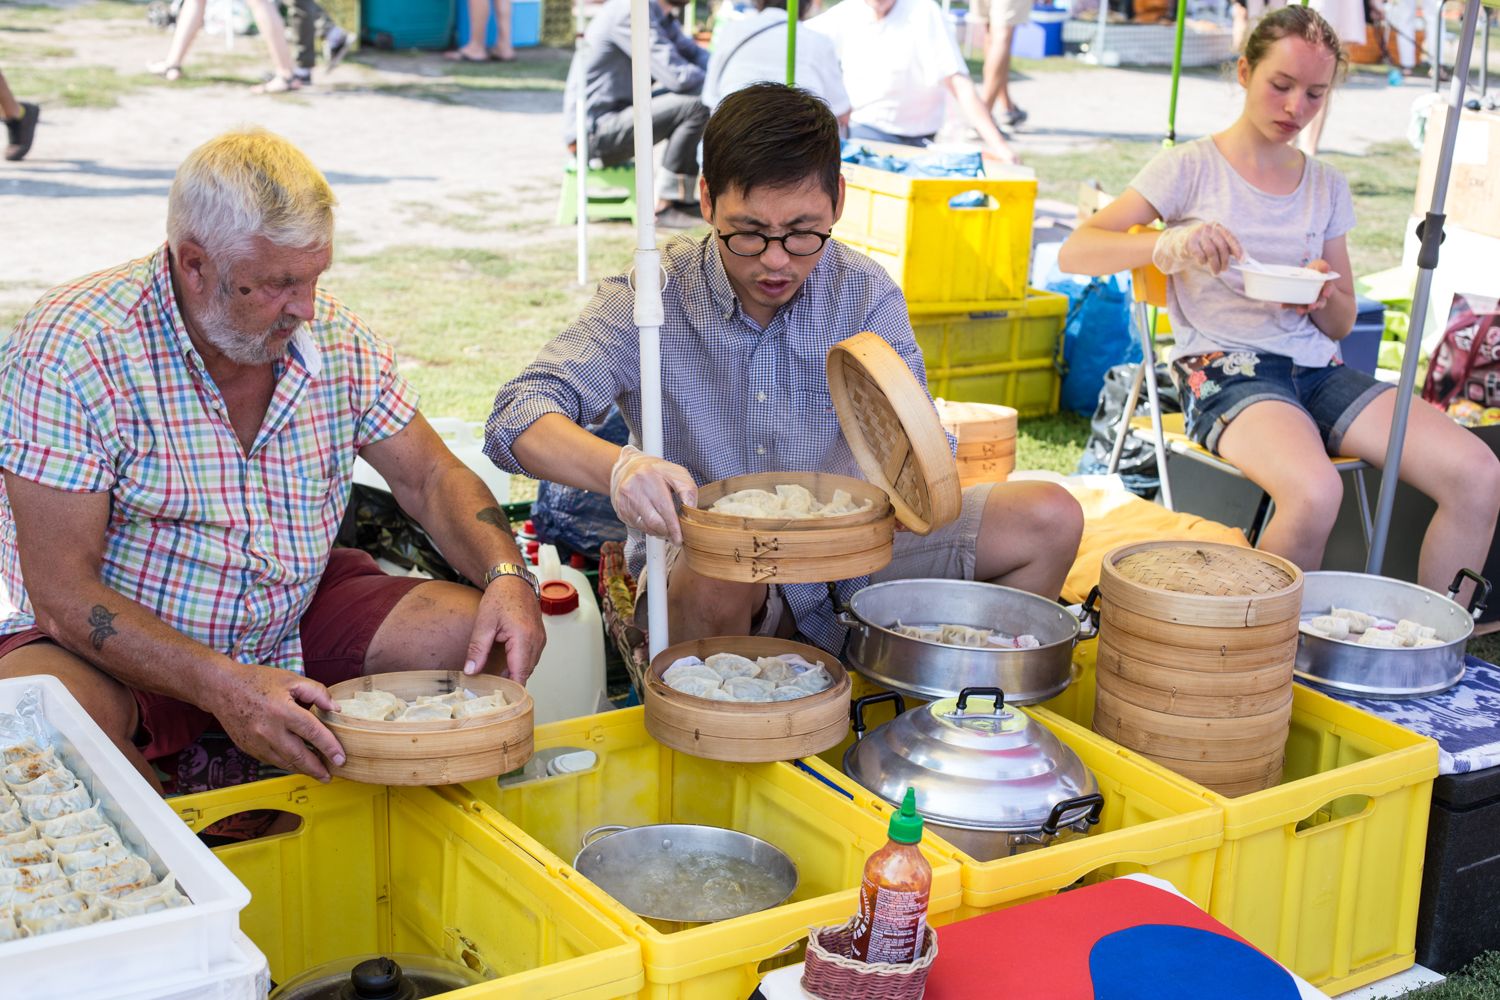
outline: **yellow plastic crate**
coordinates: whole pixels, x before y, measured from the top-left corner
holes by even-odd
[[[294,831],[218,848],[215,853],[252,892],[252,904],[242,913],[241,928],[267,956],[274,980],[283,981],[323,961],[366,953],[407,952],[447,957],[498,978],[444,996],[456,1000],[531,1000],[556,997],[618,998],[636,996],[644,983],[639,944],[556,880],[543,864],[465,812],[465,800],[446,789],[391,788],[335,780],[326,786],[298,775],[173,799],[170,803],[194,830],[245,810],[270,809],[296,814],[302,821]]]
[[[856,913],[858,886],[866,858],[887,841],[886,826],[878,817],[784,764],[732,764],[697,758],[662,747],[645,730],[641,707],[538,726],[536,748],[574,747],[592,750],[600,759],[591,770],[502,788],[493,780],[461,786],[474,798],[473,810],[536,857],[545,858],[550,872],[640,941],[646,977],[645,996],[662,1000],[718,1000],[749,996],[765,971],[796,957],[810,926],[838,924]],[[657,927],[632,913],[571,868],[584,832],[604,824],[641,825],[672,822],[707,824],[738,830],[761,838],[784,850],[798,866],[800,882],[790,901],[781,907],[729,920],[683,928]],[[929,910],[935,917],[958,908],[962,895],[958,863],[941,850],[923,847],[935,871]]]
[[[985,309],[996,303],[1025,297],[1037,186],[1035,179],[985,178],[942,179],[913,177],[846,163],[843,169],[846,189],[843,213],[835,229],[836,237],[880,262],[901,287],[912,312],[965,312]],[[950,206],[951,198],[976,191],[984,193],[987,203],[984,207],[960,208]]]
[[[1234,798],[1223,797],[1133,753],[1140,763],[1200,794],[1224,810],[1224,841],[1216,863],[1210,913],[1261,949],[1330,994],[1349,990],[1408,968],[1414,963],[1414,939],[1432,783],[1438,772],[1438,749],[1435,741],[1296,684],[1283,781],[1276,787]],[[1090,641],[1074,653],[1083,673],[1069,689],[1037,711],[1038,716],[1128,754],[1111,741],[1092,733],[1095,643]]]
[[[1145,873],[1167,880],[1201,907],[1208,907],[1218,849],[1223,839],[1223,812],[1190,789],[1145,766],[1125,750],[1078,736],[1077,728],[1038,713],[1031,713],[1076,752],[1096,777],[1105,802],[1099,825],[1086,836],[1071,836],[1040,850],[1031,850],[999,860],[978,861],[930,832],[926,839],[960,862],[964,904],[952,917],[961,919],[1050,895],[1081,882],[1090,883],[1133,873]],[[818,778],[837,785],[859,805],[888,821],[892,808],[841,773],[842,756],[853,741],[852,733],[839,747],[804,762]],[[865,713],[866,725],[872,729],[894,717],[894,704],[887,702],[871,706]],[[857,698],[883,690],[858,675],[850,697]],[[906,698],[908,711],[924,703]]]
[[[931,396],[948,400],[993,403],[1009,406],[1016,409],[1019,417],[1043,416],[1056,413],[1059,407],[1061,379],[1052,362],[1030,361],[964,368],[928,370],[928,385]]]
[[[1054,362],[1068,309],[1068,298],[1063,295],[1029,288],[1025,298],[1001,303],[982,311],[911,314],[911,320],[916,339],[929,369],[941,371],[955,368],[1045,362],[1049,368]]]

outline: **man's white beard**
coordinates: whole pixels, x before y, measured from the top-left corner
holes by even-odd
[[[268,365],[284,355],[292,332],[302,325],[300,320],[284,316],[266,330],[256,334],[249,334],[235,326],[230,317],[229,303],[233,290],[221,288],[197,319],[200,332],[205,340],[232,362],[247,366]]]

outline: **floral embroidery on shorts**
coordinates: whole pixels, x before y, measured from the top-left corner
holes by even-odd
[[[1243,375],[1247,377],[1254,377],[1258,358],[1255,353],[1246,351],[1235,351],[1221,357],[1211,363],[1226,375]]]

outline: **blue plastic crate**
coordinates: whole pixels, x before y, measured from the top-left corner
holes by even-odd
[[[1344,362],[1352,368],[1373,375],[1377,367],[1379,350],[1384,331],[1384,316],[1385,306],[1380,302],[1357,295],[1357,313],[1355,323],[1349,335],[1340,342]]]
[[[1066,10],[1038,4],[1034,6],[1032,20],[1016,27],[1012,43],[1012,53],[1015,57],[1038,59],[1064,55],[1063,30]]]
[[[381,49],[418,49],[441,50],[449,48],[452,40],[455,8],[453,0],[361,0],[361,33],[363,41]]]
[[[513,47],[520,48],[540,45],[542,19],[541,0],[511,0],[511,42]],[[466,0],[459,0],[457,7],[457,19],[456,26],[457,44],[461,46],[468,43],[471,31]],[[495,16],[492,7],[486,26],[485,44],[487,48],[495,46],[498,36]]]

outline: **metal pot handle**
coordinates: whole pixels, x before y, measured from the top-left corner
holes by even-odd
[[[965,687],[960,691],[956,703],[956,710],[960,715],[965,711],[970,697],[990,697],[993,701],[993,711],[998,712],[1004,708],[1005,698],[1003,690],[998,687]]]
[[[1091,590],[1080,608],[1080,625],[1091,626],[1092,630],[1090,637],[1098,632],[1100,624],[1100,609],[1098,603],[1101,596],[1100,588],[1096,585]]]
[[[864,709],[871,705],[889,701],[895,702],[897,716],[904,713],[906,709],[904,699],[898,692],[888,691],[881,693],[862,697],[851,702],[850,709],[850,717],[856,741],[861,740],[867,727],[864,721],[863,714]]]
[[[1081,820],[1086,821],[1089,826],[1097,825],[1100,819],[1104,802],[1103,796],[1099,792],[1063,800],[1055,804],[1041,828],[1041,834],[1048,837],[1056,837],[1061,827],[1064,813],[1081,808],[1087,807],[1087,813],[1065,825],[1072,826]]]
[[[586,848],[604,835],[622,831],[631,828],[627,825],[611,824],[606,824],[594,828],[586,832],[582,838],[581,849]]]
[[[1476,586],[1468,610],[1472,618],[1477,620],[1487,608],[1487,602],[1492,590],[1490,582],[1480,574],[1470,569],[1465,568],[1459,570],[1448,592],[1449,599],[1455,599],[1457,594],[1466,578],[1474,582]]]

